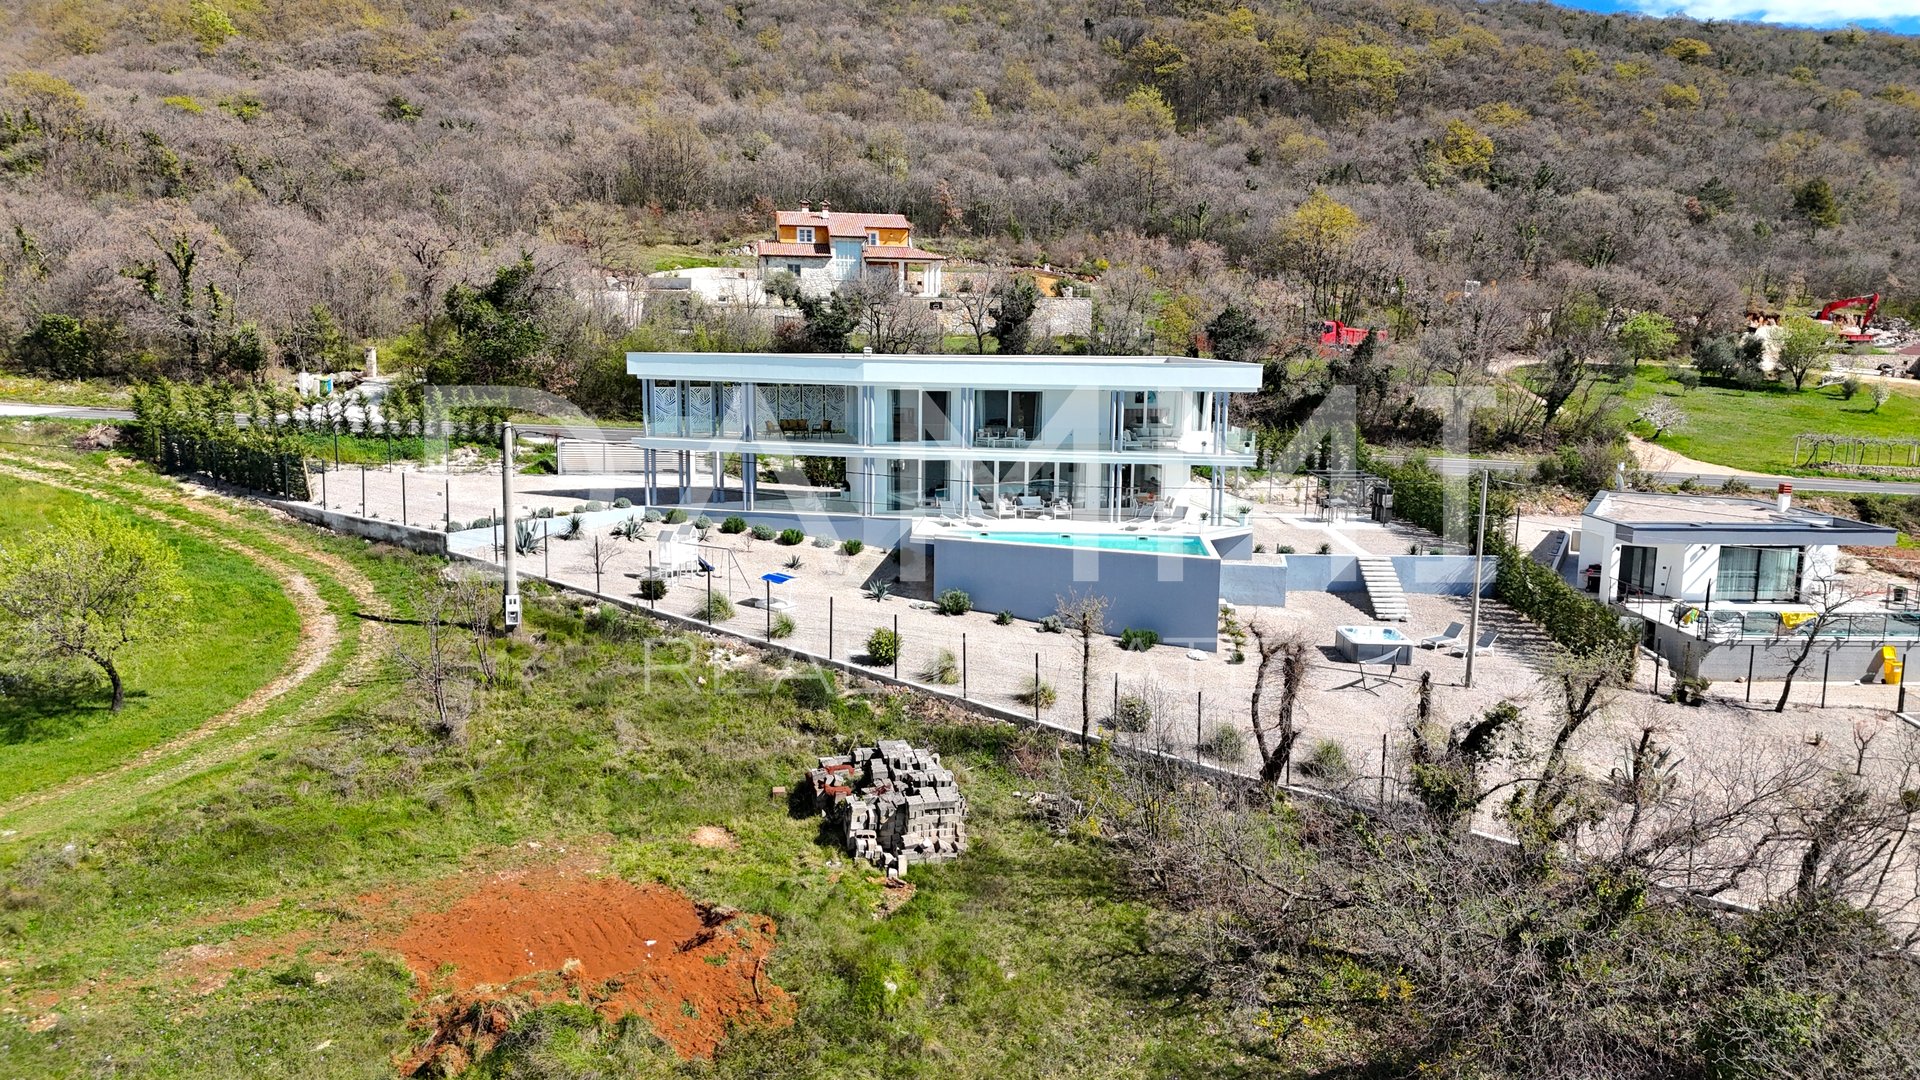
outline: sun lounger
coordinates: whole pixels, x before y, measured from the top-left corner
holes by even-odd
[[[1494,631],[1484,631],[1474,645],[1474,652],[1478,655],[1486,655],[1495,653],[1498,639],[1498,633]],[[1456,644],[1452,650],[1452,654],[1458,656],[1466,656],[1466,650],[1463,644]]]
[[[1451,648],[1459,645],[1465,632],[1464,624],[1457,622],[1450,622],[1444,632],[1424,638],[1418,643],[1423,647],[1432,649]]]

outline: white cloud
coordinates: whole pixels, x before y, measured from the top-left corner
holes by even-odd
[[[1700,20],[1736,20],[1807,26],[1838,26],[1850,24],[1901,23],[1912,29],[1920,14],[1915,0],[1862,0],[1844,4],[1835,0],[1641,0],[1638,6],[1646,13],[1660,15],[1683,15]]]

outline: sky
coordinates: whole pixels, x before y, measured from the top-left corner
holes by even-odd
[[[1781,25],[1828,28],[1858,25],[1864,28],[1920,35],[1920,0],[1559,0],[1574,7],[1601,12],[1631,12],[1653,15],[1680,15],[1701,19],[1750,21]]]

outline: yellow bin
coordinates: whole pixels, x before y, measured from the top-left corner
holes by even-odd
[[[1883,683],[1889,685],[1896,685],[1902,683],[1903,669],[1903,664],[1896,654],[1894,647],[1890,646],[1882,646],[1883,670]]]

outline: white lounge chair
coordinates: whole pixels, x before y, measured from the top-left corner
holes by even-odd
[[[1497,632],[1489,630],[1481,634],[1474,646],[1474,652],[1478,655],[1489,655],[1495,653],[1499,636]],[[1466,656],[1466,650],[1463,644],[1456,644],[1451,651],[1454,656]]]
[[[1424,638],[1418,643],[1423,647],[1432,649],[1451,648],[1459,645],[1465,632],[1464,624],[1457,622],[1450,622],[1444,632]]]

